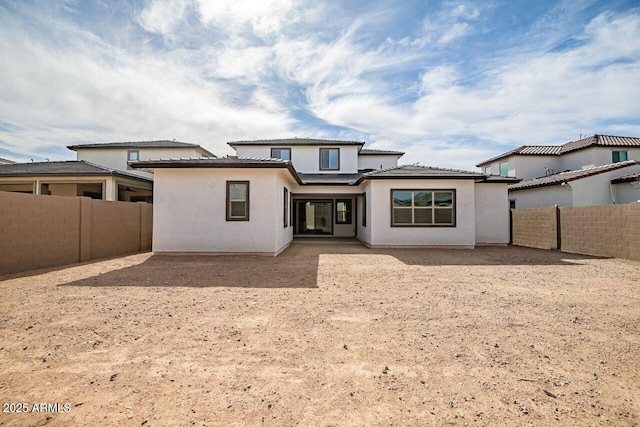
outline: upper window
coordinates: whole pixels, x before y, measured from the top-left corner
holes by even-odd
[[[500,163],[499,168],[500,166],[500,176],[504,176],[504,177],[508,176],[509,171],[508,166],[508,162],[502,162],[504,163]]]
[[[352,222],[351,216],[352,206],[352,199],[347,199],[345,200],[336,200],[336,224],[351,224]]]
[[[628,160],[628,156],[627,151],[613,151],[612,154],[612,162],[614,163],[627,161]]]
[[[127,156],[127,161],[130,162],[135,162],[139,160],[139,151],[135,150],[129,150]],[[133,169],[128,165],[127,165],[128,169]]]
[[[291,148],[271,148],[271,158],[275,158],[285,160],[291,160]]]
[[[392,211],[391,226],[455,226],[455,190],[392,190]]]
[[[226,221],[249,221],[249,181],[227,181],[226,204]]]
[[[491,167],[489,166],[490,167],[486,167],[485,170],[485,174],[490,175],[491,175]]]
[[[320,170],[340,170],[340,155],[339,148],[320,148]]]

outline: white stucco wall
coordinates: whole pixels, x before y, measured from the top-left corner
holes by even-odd
[[[614,147],[593,147],[568,153],[561,156],[562,160],[562,171],[567,170],[576,170],[593,165],[598,166],[612,163],[612,151],[627,151],[628,160],[640,160],[640,149],[636,148]]]
[[[515,200],[516,204],[516,209],[532,208],[545,207],[557,205],[562,206],[573,206],[573,191],[571,186],[555,186],[541,187],[532,189],[509,192],[509,200]]]
[[[291,160],[296,171],[302,173],[357,173],[358,167],[358,152],[359,146],[292,146],[288,147],[282,146],[236,146],[236,155],[239,157],[248,157],[269,158],[271,155],[271,148],[291,148]],[[340,148],[340,170],[320,170],[320,148]]]
[[[475,198],[476,244],[508,244],[509,240],[509,207],[507,189],[507,184],[491,183],[480,183],[475,185]]]
[[[363,191],[365,194],[366,200],[366,204],[363,204],[362,197],[361,195],[358,199],[358,214],[356,219],[357,223],[357,237],[361,240],[368,244],[371,244],[371,214],[372,210],[371,199],[371,192],[370,185],[368,182],[363,185]],[[362,227],[362,217],[363,209],[367,210],[366,211],[366,226]]]
[[[174,158],[181,158],[202,157],[201,153],[197,148],[191,147],[184,148],[154,148],[140,149],[112,148],[76,149],[76,156],[77,160],[83,160],[100,165],[120,170],[126,171],[135,175],[147,178],[153,178],[153,174],[133,169],[128,169],[127,161],[129,151],[139,151],[139,160],[144,160]]]
[[[374,169],[374,170],[387,168],[396,167],[398,163],[398,155],[375,155],[359,154],[358,159],[358,169]]]
[[[573,188],[573,206],[580,206],[605,205],[614,204],[615,188],[609,184],[612,179],[640,171],[640,164],[631,166],[570,182],[570,184]],[[616,204],[619,200],[615,200]]]
[[[279,252],[292,242],[294,226],[291,220],[292,196],[292,190],[294,185],[297,185],[288,171],[287,171],[281,169],[276,171],[276,186],[279,190],[275,192],[279,192],[278,199],[278,205],[276,206],[275,231],[275,251]],[[287,188],[288,192],[287,209],[286,207],[287,219],[287,227],[284,227],[284,188]]]
[[[289,230],[282,230],[283,183],[278,176],[278,170],[272,169],[159,169],[155,171],[153,249],[157,252],[232,252],[273,253],[277,251],[289,234]],[[250,181],[250,221],[226,221],[226,180],[241,181]]]
[[[460,246],[471,247],[475,245],[475,207],[474,184],[473,180],[371,180],[371,194],[368,201],[373,208],[369,220],[371,224],[371,236],[370,243],[374,246]],[[456,189],[456,227],[391,227],[391,189]]]
[[[625,183],[613,184],[614,193],[616,196],[616,204],[622,204],[636,202],[640,202],[640,183],[636,182],[632,183]]]

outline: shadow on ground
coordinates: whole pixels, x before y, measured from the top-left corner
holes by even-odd
[[[471,250],[447,249],[369,249],[361,245],[347,244],[307,244],[295,243],[278,257],[253,256],[169,255],[154,255],[143,263],[74,282],[67,283],[59,286],[98,286],[103,287],[126,286],[151,287],[221,287],[244,288],[318,288],[318,267],[321,255],[333,255],[354,256],[353,263],[366,263],[362,256],[390,256],[407,265],[440,266],[568,265],[579,268],[582,260],[594,259],[594,257],[518,247],[482,248]]]

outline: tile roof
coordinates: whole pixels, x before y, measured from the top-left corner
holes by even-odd
[[[362,173],[350,174],[313,174],[299,173],[299,175],[303,184],[312,185],[355,185],[356,183],[363,175]]]
[[[577,170],[563,172],[543,177],[528,180],[513,184],[508,187],[508,191],[515,191],[533,188],[556,185],[600,174],[613,171],[631,166],[639,165],[640,163],[631,159],[630,161],[621,162]]]
[[[611,183],[614,184],[622,183],[631,182],[637,181],[640,182],[640,171],[634,173],[622,176],[611,180]]]
[[[358,141],[339,140],[304,138],[285,138],[283,139],[255,140],[247,141],[234,141],[226,143],[232,147],[237,146],[249,145],[247,146],[258,145],[285,146],[323,145],[329,145],[333,146],[338,145],[358,145],[362,146],[366,142]]]
[[[400,151],[386,150],[371,149],[367,148],[362,148],[359,153],[361,155],[396,155],[401,156],[405,154],[405,153]]]
[[[55,161],[47,162],[17,163],[0,165],[0,177],[42,176],[95,176],[118,175],[147,181],[151,181],[151,179],[127,172],[111,168],[81,160],[82,161]]]
[[[477,168],[500,159],[514,155],[562,155],[570,152],[595,146],[624,147],[640,147],[640,137],[633,137],[606,135],[595,134],[575,141],[571,141],[562,145],[556,146],[551,145],[543,146],[534,146],[524,145],[512,150],[503,153],[482,162],[476,165]]]
[[[479,182],[489,182],[496,183],[501,182],[510,183],[520,181],[516,178],[510,178],[495,176],[489,176],[480,172],[473,172],[454,169],[450,169],[416,165],[404,165],[400,166],[367,172],[355,183],[359,183],[366,179],[473,179]]]
[[[302,183],[298,174],[293,167],[291,161],[273,158],[238,157],[232,156],[221,158],[176,158],[147,160],[135,162],[129,162],[130,166],[136,169],[177,168],[287,168],[298,182]]]
[[[183,142],[171,140],[158,140],[154,141],[141,141],[119,142],[95,143],[70,145],[66,147],[71,150],[84,149],[107,148],[130,148],[134,149],[138,148],[199,148],[209,156],[212,157],[216,157],[215,155],[197,144]]]

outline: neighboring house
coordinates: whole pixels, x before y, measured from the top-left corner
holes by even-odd
[[[570,142],[557,146],[522,146],[477,164],[485,173],[494,175],[511,176],[527,180],[566,171],[574,170],[620,162],[628,160],[640,160],[640,137],[633,137],[602,135],[597,134],[579,140]]]
[[[477,164],[487,174],[514,177],[524,180],[509,187],[509,197],[511,208],[525,208],[557,205],[564,206],[579,206],[624,203],[637,200],[640,196],[631,186],[618,185],[615,180],[627,174],[634,173],[638,165],[632,161],[640,161],[640,138],[597,134],[558,146],[522,146]]]
[[[522,181],[509,186],[509,199],[512,207],[523,208],[533,208],[557,205],[562,206],[579,206],[602,205],[635,202],[640,200],[640,188],[637,176],[640,171],[640,162],[634,161],[623,162],[558,173],[553,175]]]
[[[196,144],[163,140],[157,141],[99,143],[92,144],[74,145],[67,147],[76,152],[77,161],[0,164],[0,191],[11,191],[38,194],[68,196],[83,196],[113,201],[152,202],[153,196],[153,175],[129,167],[128,162],[160,157],[178,158],[187,157],[215,157],[215,155]]]
[[[4,191],[61,196],[81,196],[107,200],[138,201],[150,202],[152,191],[152,180],[126,171],[121,171],[84,161],[49,162],[19,163],[0,165],[0,191]]]
[[[509,240],[507,185],[519,181],[514,178],[488,176],[482,173],[410,165],[396,166],[401,152],[363,149],[364,142],[296,138],[288,139],[232,142],[228,144],[236,149],[237,157],[197,159],[161,159],[132,163],[132,167],[154,172],[154,223],[153,250],[157,252],[201,252],[278,254],[288,246],[294,237],[308,236],[357,238],[371,247],[408,247],[439,246],[468,248],[483,244],[507,244]]]
[[[0,158],[0,165],[5,164],[11,164],[16,162],[13,161],[8,159]]]

